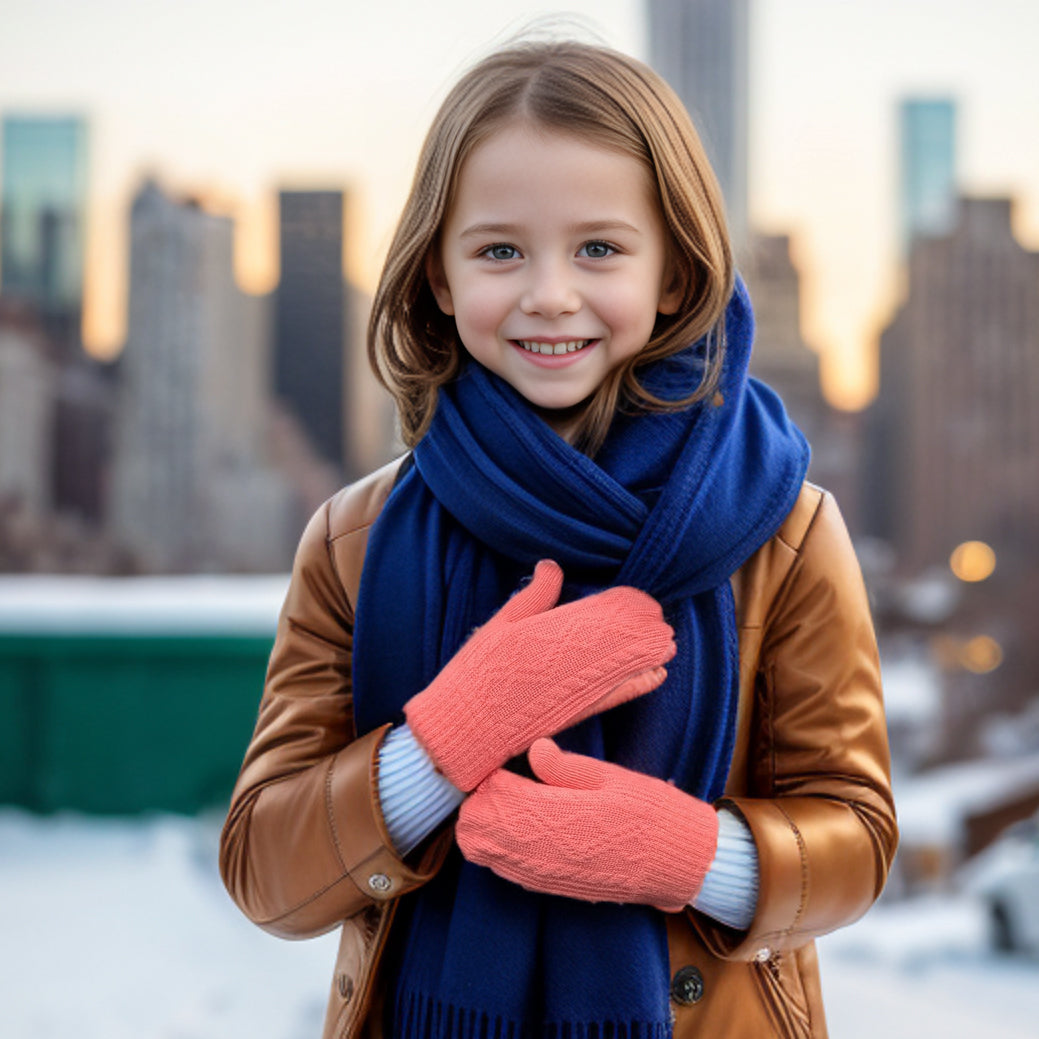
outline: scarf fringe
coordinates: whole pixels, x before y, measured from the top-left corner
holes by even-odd
[[[391,1033],[394,1039],[670,1039],[672,1032],[671,1025],[662,1021],[593,1021],[531,1022],[511,1020],[412,991],[408,993],[399,992],[395,1004],[395,1019]]]

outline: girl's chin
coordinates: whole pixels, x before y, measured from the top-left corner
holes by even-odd
[[[589,402],[589,397],[579,402],[557,407],[543,406],[532,402],[534,411],[541,417],[546,424],[568,442],[572,442],[572,436]]]

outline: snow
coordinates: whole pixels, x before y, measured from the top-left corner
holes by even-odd
[[[213,1039],[240,1036],[300,1039],[319,1036],[327,982],[335,953],[335,935],[303,943],[282,942],[253,927],[231,904],[216,873],[217,821],[164,816],[141,822],[88,819],[65,814],[45,820],[8,809],[0,812],[0,1007],[0,1034],[19,1039],[49,1039],[74,1035],[79,1039]]]
[[[0,575],[0,634],[229,634],[272,636],[289,581],[288,575],[126,577],[122,578],[45,575],[16,576]]]
[[[982,905],[965,896],[931,896],[888,905],[881,901],[862,921],[820,940],[820,959],[830,1032],[833,1039],[862,1039],[940,1036],[944,1039],[976,1039],[981,1036],[1003,1039],[1036,1039],[1039,1034],[1039,960],[999,956],[989,951],[987,923]]]
[[[335,934],[303,942],[282,942],[249,924],[227,898],[215,869],[219,820],[162,816],[133,821],[89,818],[67,814],[42,819],[11,808],[0,812],[0,1034],[17,1039],[211,1039],[318,1039],[336,947]],[[824,989],[832,1039],[920,1037],[1034,1039],[1039,1035],[1039,960],[999,958],[987,952],[985,922],[980,907],[968,899],[928,899],[876,906],[862,921],[819,942]]]
[[[895,776],[893,783],[902,844],[943,846],[957,848],[961,838],[963,821],[970,815],[984,811],[1009,798],[1039,787],[1039,752],[1016,757],[979,759],[936,768],[913,776]]]
[[[881,660],[885,711],[889,724],[897,723],[921,725],[935,722],[940,712],[941,702],[940,682],[934,667],[928,660],[918,655],[903,654],[896,657],[883,656]]]

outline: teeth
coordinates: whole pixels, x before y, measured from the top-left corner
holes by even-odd
[[[591,340],[582,339],[563,342],[554,344],[536,341],[518,340],[519,344],[527,351],[547,355],[561,355],[566,353],[575,352],[586,346]]]

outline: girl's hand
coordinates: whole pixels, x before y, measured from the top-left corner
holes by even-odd
[[[476,631],[426,689],[404,706],[408,724],[439,770],[459,789],[467,792],[511,758],[527,750],[537,738],[557,733],[582,720],[655,689],[666,679],[665,663],[675,654],[672,628],[664,621],[661,607],[652,597],[631,587],[618,587],[557,607],[564,574],[555,562],[540,561],[529,585],[510,599],[485,625]]]
[[[493,773],[462,805],[456,828],[456,840],[466,858],[527,889],[584,900],[647,904],[674,913],[692,902],[715,855],[718,829],[717,813],[711,806],[665,782],[597,759],[561,751],[552,740],[540,739],[529,750],[530,763],[539,783],[504,770]]]

